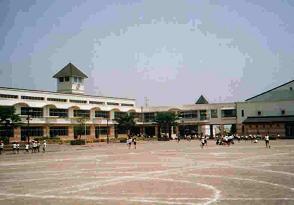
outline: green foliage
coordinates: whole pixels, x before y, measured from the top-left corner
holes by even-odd
[[[230,129],[230,133],[229,134],[231,135],[236,134],[236,124],[232,124],[231,128]]]
[[[85,140],[79,139],[77,140],[72,140],[70,141],[70,145],[85,145]]]
[[[9,144],[9,137],[5,136],[0,136],[0,140],[3,141],[4,144]]]
[[[130,130],[136,125],[134,124],[136,124],[134,120],[134,115],[128,114],[120,116],[116,119],[115,120],[118,124],[118,128],[121,129],[127,130],[129,135]]]

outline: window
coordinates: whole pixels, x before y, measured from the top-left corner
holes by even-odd
[[[114,105],[118,106],[119,104],[120,103],[111,102],[107,102],[107,105]]]
[[[120,117],[122,117],[128,114],[125,112],[114,112],[114,118],[116,119]]]
[[[67,83],[69,81],[69,77],[65,77],[64,79]]]
[[[43,117],[43,110],[42,108],[30,107],[21,107],[21,115],[30,115],[30,117],[35,118],[39,118]]]
[[[132,107],[134,107],[134,104],[130,104],[122,103],[121,106]]]
[[[74,77],[74,82],[77,83],[78,82],[78,78],[76,77]]]
[[[95,104],[104,105],[105,103],[104,102],[96,101],[89,101],[90,104]]]
[[[21,96],[21,99],[34,100],[41,100],[39,101],[44,100],[44,97],[28,96]]]
[[[90,134],[90,127],[88,126],[84,127],[86,126],[74,126],[74,136],[76,136],[85,135],[86,132],[86,135],[91,135]]]
[[[47,98],[47,101],[62,102],[67,102],[67,99],[55,98]]]
[[[59,82],[64,82],[64,78],[63,77],[59,77]]]
[[[90,118],[90,110],[74,110],[74,117],[81,117]]]
[[[241,116],[244,117],[244,110],[241,111]]]
[[[63,118],[67,118],[68,116],[68,110],[66,109],[62,109],[50,108],[49,112],[49,116],[57,116]]]
[[[198,112],[195,110],[192,110],[188,111],[184,111],[180,112],[180,116],[183,118],[188,119],[197,118],[198,116]]]
[[[285,110],[281,110],[281,114],[284,115],[285,115]]]
[[[261,116],[261,111],[258,111],[258,116]]]
[[[290,91],[294,90],[292,89],[294,88],[290,87]]]
[[[16,95],[4,94],[0,94],[0,98],[11,98],[16,99],[19,97]]]
[[[236,109],[227,109],[225,110],[221,110],[221,113],[223,118],[230,117],[236,117]]]
[[[25,136],[29,135],[31,137],[39,137],[44,135],[43,128],[44,127],[32,127],[26,128],[28,127],[21,127],[21,134],[22,138]]]
[[[212,109],[211,112],[211,118],[218,118],[218,116],[217,109]]]
[[[63,136],[67,136],[68,134],[68,127],[51,127],[49,128],[50,130],[50,137]]]
[[[13,137],[14,135],[14,131],[13,127],[8,127],[8,128],[2,125],[0,127],[0,136],[4,136]]]
[[[151,113],[144,113],[144,121],[147,122],[153,122],[155,117],[155,113],[153,112],[149,112]]]
[[[108,118],[109,120],[109,112],[107,111],[95,111],[95,117],[99,117],[107,119]]]
[[[200,110],[200,120],[207,120],[207,111],[205,110]]]
[[[87,102],[88,101],[80,100],[70,100],[70,102],[75,103],[86,104]]]
[[[107,127],[95,127],[95,136],[98,137],[101,135],[107,135]]]

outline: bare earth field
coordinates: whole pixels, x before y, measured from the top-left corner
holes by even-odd
[[[208,146],[201,150],[199,141],[186,142],[182,140],[179,144],[175,141],[165,142],[138,142],[137,149],[128,149],[126,144],[90,144],[83,146],[57,145],[49,145],[47,153],[25,154],[22,150],[20,154],[6,153],[0,155],[0,204],[8,205],[13,204],[45,204],[63,205],[74,204],[78,205],[101,204],[201,204],[294,204],[294,140],[285,140],[271,141],[271,149],[266,149],[263,141],[256,144],[249,142],[237,142],[231,146],[216,146],[214,141],[209,141]]]

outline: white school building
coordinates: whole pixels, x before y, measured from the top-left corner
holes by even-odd
[[[57,92],[3,87],[0,87],[0,106],[14,106],[17,114],[21,115],[22,125],[13,129],[11,133],[11,140],[20,140],[25,141],[28,135],[33,138],[34,137],[46,136],[51,137],[57,136],[65,140],[72,139],[77,135],[82,134],[82,138],[91,139],[102,139],[108,136],[113,137],[126,133],[118,129],[114,120],[118,116],[127,113],[134,113],[137,125],[133,132],[155,136],[159,134],[158,126],[154,123],[154,119],[157,113],[162,112],[174,112],[181,115],[181,119],[178,120],[177,125],[172,128],[173,134],[189,132],[201,133],[213,136],[219,133],[224,133],[231,125],[236,126],[236,130],[239,135],[256,134],[262,134],[278,135],[282,138],[294,138],[294,80],[248,99],[243,102],[221,103],[208,103],[206,99],[201,95],[195,104],[172,106],[138,107],[135,99],[100,96],[86,95],[84,88],[84,82],[88,76],[72,64],[70,63],[53,76],[57,81]],[[79,127],[81,122],[81,118],[85,119],[83,132]],[[0,125],[0,135],[5,133],[4,127]]]

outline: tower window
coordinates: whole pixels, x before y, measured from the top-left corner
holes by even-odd
[[[261,114],[261,111],[258,111],[258,116],[262,115]]]
[[[59,82],[64,82],[64,78],[63,77],[59,77]]]
[[[285,115],[285,110],[281,110],[281,114],[284,115]]]
[[[66,77],[64,78],[67,83],[69,81],[69,77]]]
[[[74,82],[77,83],[78,82],[78,78],[76,77],[74,77]]]
[[[290,91],[294,90],[292,89],[294,88],[290,87]]]
[[[244,117],[244,110],[241,111],[241,116]]]

